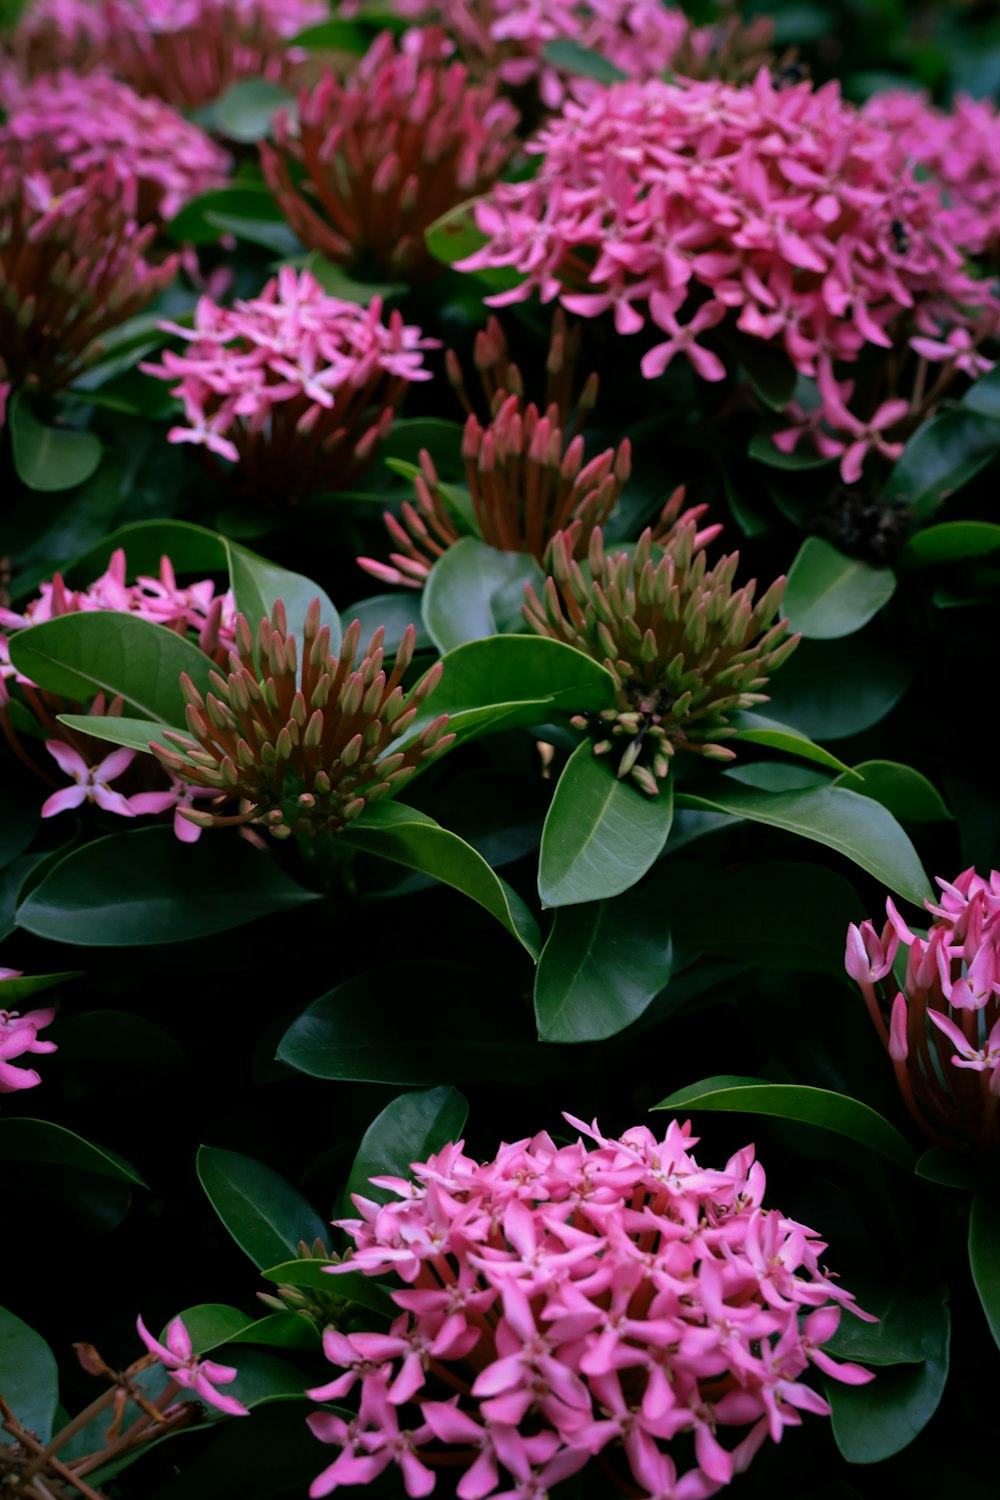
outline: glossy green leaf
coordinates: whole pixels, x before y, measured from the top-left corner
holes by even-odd
[[[309,1006],[284,1035],[277,1050],[278,1059],[312,1077],[430,1087],[443,1082],[462,1084],[484,1081],[518,1084],[549,1069],[545,1049],[538,1048],[532,1024],[516,1002],[507,979],[490,972],[443,962],[418,959],[369,970],[340,984]]]
[[[346,844],[429,875],[467,895],[489,912],[537,959],[541,944],[537,923],[524,902],[491,868],[474,848],[424,814],[395,802],[378,802],[349,825],[341,836]]]
[[[215,129],[231,140],[245,144],[254,143],[268,136],[274,115],[280,110],[296,103],[294,95],[280,85],[263,78],[243,78],[232,84],[212,105]]]
[[[147,1186],[140,1175],[116,1152],[86,1140],[60,1125],[53,1122],[19,1116],[0,1117],[0,1161],[47,1163],[114,1178],[141,1187]]]
[[[627,80],[629,75],[603,55],[569,38],[561,38],[546,43],[543,49],[544,60],[553,67],[572,75],[593,79],[605,85]]]
[[[969,1223],[969,1257],[973,1280],[994,1341],[1000,1346],[1000,1198],[995,1188],[978,1191],[973,1199]]]
[[[730,716],[730,724],[735,730],[732,740],[772,748],[808,761],[840,771],[853,778],[854,774],[849,766],[792,726],[781,724],[757,714],[743,711]]]
[[[573,647],[541,636],[491,636],[458,646],[443,658],[442,678],[416,720],[399,744],[416,737],[424,727],[441,713],[449,714],[449,730],[455,733],[458,743],[512,727],[545,723],[557,713],[596,712],[612,703],[615,691],[613,679],[604,667]]]
[[[306,576],[282,568],[227,540],[226,546],[229,557],[230,580],[237,609],[245,615],[254,633],[261,618],[270,614],[277,599],[284,604],[289,631],[297,633],[300,639],[308,608],[316,597],[320,600],[322,624],[330,626],[330,648],[333,655],[338,652],[341,640],[341,625],[338,613],[323,589]]]
[[[892,570],[845,556],[823,538],[809,535],[803,542],[789,571],[783,606],[792,630],[807,638],[830,639],[853,634],[867,623],[889,600],[895,591],[896,579]]]
[[[251,1410],[278,1401],[306,1399],[306,1388],[313,1383],[313,1377],[288,1361],[262,1350],[238,1347],[231,1342],[226,1346],[225,1363],[237,1367],[236,1379],[224,1386],[225,1394],[233,1396]]]
[[[46,492],[66,490],[84,483],[96,470],[101,460],[102,450],[100,441],[93,433],[66,428],[45,426],[35,415],[24,393],[18,391],[10,401],[7,413],[14,467],[18,477],[30,490]]]
[[[396,1317],[398,1310],[390,1299],[387,1289],[377,1281],[359,1272],[332,1273],[328,1268],[339,1263],[315,1258],[298,1258],[260,1271],[265,1279],[280,1285],[303,1287],[337,1297],[342,1297],[385,1317]]]
[[[38,994],[56,986],[66,983],[81,976],[82,971],[76,970],[42,975],[25,975],[0,980],[0,1009],[6,1010],[23,1009],[24,1003]]]
[[[46,1342],[30,1327],[6,1308],[0,1307],[0,1390],[16,1419],[43,1444],[48,1443],[52,1435],[58,1400],[58,1371],[55,1359]],[[0,1428],[0,1444],[11,1446],[14,1440],[13,1436]]]
[[[917,1176],[941,1185],[964,1191],[990,1185],[1000,1177],[1000,1165],[992,1165],[984,1159],[961,1153],[944,1146],[932,1146],[922,1153],[914,1169]]]
[[[672,782],[662,782],[658,797],[648,797],[629,781],[616,778],[608,760],[594,755],[591,741],[585,739],[572,754],[559,779],[543,830],[538,879],[539,894],[544,906],[555,907],[603,900],[621,894],[636,884],[660,855],[669,834],[673,811]]]
[[[932,822],[952,819],[952,815],[937,790],[927,778],[910,766],[886,760],[873,760],[860,763],[854,770],[864,780],[859,782],[853,773],[836,778],[834,785],[844,784],[861,794],[878,802],[889,810],[895,818],[916,822]]]
[[[218,189],[202,194],[186,203],[167,227],[172,238],[179,244],[189,243],[197,246],[215,243],[220,239],[223,232],[209,215],[250,220],[277,225],[284,224],[283,216],[264,182],[245,181],[237,185]]]
[[[17,925],[25,930],[56,941],[88,946],[130,947],[177,942],[225,931],[320,898],[291,880],[269,854],[242,840],[204,837],[193,845],[180,842],[168,826],[153,826],[111,835],[77,848],[58,864],[17,908]]]
[[[661,902],[651,900],[648,892],[627,892],[615,899],[558,908],[536,971],[534,1002],[538,1034],[540,1041],[570,1043],[602,1040],[618,1033],[639,1017],[669,981],[672,961],[671,933],[663,914]]]
[[[829,1090],[802,1086],[771,1083],[757,1078],[722,1075],[705,1079],[674,1092],[653,1108],[683,1113],[693,1110],[704,1110],[760,1114],[817,1126],[862,1144],[906,1169],[912,1169],[917,1154],[900,1133],[883,1117],[861,1101]]]
[[[199,1181],[221,1221],[243,1251],[259,1269],[295,1256],[301,1240],[311,1245],[317,1238],[329,1242],[330,1229],[298,1190],[271,1168],[241,1153],[203,1145],[198,1150],[196,1164]]]
[[[171,728],[175,734],[187,735],[187,730],[178,726],[165,725],[145,719],[136,719],[128,717],[62,714],[57,716],[59,721],[70,729],[84,733],[108,743],[122,746],[144,754],[150,753],[149,747],[152,742],[157,742],[176,752],[176,748],[163,738],[164,728]]]
[[[898,703],[915,675],[915,662],[898,651],[894,651],[869,635],[845,640],[802,642],[769,685],[769,713],[819,742],[835,741],[858,734],[882,721]]]
[[[321,1333],[314,1322],[298,1313],[289,1311],[273,1313],[249,1324],[239,1332],[232,1335],[228,1342],[232,1345],[246,1344],[281,1349],[319,1352],[321,1348]]]
[[[445,1086],[424,1091],[402,1094],[388,1104],[367,1129],[354,1160],[345,1190],[347,1200],[356,1193],[381,1203],[399,1196],[389,1189],[373,1184],[370,1179],[381,1176],[410,1178],[410,1164],[415,1161],[423,1162],[447,1144],[460,1140],[468,1114],[468,1102],[458,1090]]]
[[[465,537],[435,562],[423,592],[422,614],[427,630],[440,650],[447,653],[466,642],[526,629],[521,613],[526,583],[530,583],[538,594],[544,586],[544,575],[537,561],[527,554],[502,552],[473,537]]]
[[[939,564],[947,564],[985,556],[1000,548],[1000,524],[970,520],[947,522],[925,528],[910,538],[903,550],[901,562],[912,570]]]
[[[288,46],[323,51],[332,50],[360,56],[368,49],[369,37],[363,27],[353,22],[334,18],[317,23],[295,34],[288,42]]]
[[[209,1352],[252,1324],[253,1320],[237,1309],[224,1304],[201,1304],[185,1309],[179,1314],[191,1340],[193,1352],[199,1356]],[[166,1326],[158,1336],[162,1343],[165,1339],[167,1330]]]
[[[415,649],[419,651],[430,648],[432,643],[423,624],[420,608],[420,595],[410,590],[399,590],[395,592],[371,596],[347,606],[344,611],[344,618],[348,625],[355,619],[360,621],[362,642],[367,644],[377,628],[383,628],[386,654],[395,653],[406,630],[412,625],[416,633]]]
[[[850,1463],[874,1464],[904,1450],[923,1429],[938,1408],[947,1378],[949,1361],[950,1316],[944,1287],[925,1295],[909,1293],[897,1286],[881,1298],[861,1298],[861,1305],[878,1316],[879,1323],[863,1323],[845,1314],[836,1334],[826,1347],[834,1355],[877,1367],[876,1379],[869,1385],[849,1386],[824,1377],[824,1390],[832,1409],[832,1428],[839,1450]]]
[[[180,674],[185,671],[201,690],[207,690],[211,661],[196,645],[166,628],[134,615],[106,610],[65,615],[17,632],[10,639],[11,660],[23,674],[41,687],[68,700],[85,701],[103,691],[109,699],[120,694],[139,717],[168,724],[185,723],[185,704],[179,685]]]
[[[1000,422],[1000,372],[995,365],[994,368],[979,376],[964,394],[961,404],[963,408],[993,419]]]
[[[869,872],[892,891],[919,906],[933,893],[911,840],[888,810],[847,787],[831,786],[772,794],[719,779],[708,794],[677,793],[678,806],[725,813],[765,824],[829,847]]]
[[[831,464],[833,460],[822,456],[804,442],[791,452],[787,453],[775,446],[769,434],[757,433],[752,438],[748,447],[749,457],[770,467],[791,471],[802,470],[814,470]]]
[[[957,408],[939,414],[923,424],[914,432],[884,486],[884,497],[891,503],[905,503],[918,518],[926,517],[991,461],[1000,449],[1000,423],[967,408]]]
[[[65,571],[66,580],[72,587],[85,587],[107,569],[112,554],[121,547],[125,552],[129,579],[140,575],[158,575],[161,558],[168,555],[176,574],[222,572],[228,568],[225,540],[216,532],[189,522],[166,520],[150,520],[122,525],[106,535],[73,561]]]

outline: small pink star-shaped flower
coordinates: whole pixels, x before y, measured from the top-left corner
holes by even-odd
[[[79,806],[86,802],[93,802],[107,811],[128,817],[137,815],[125,795],[110,788],[109,782],[123,774],[135,757],[136,752],[124,748],[115,750],[95,766],[88,766],[79,753],[70,746],[59,740],[48,740],[45,747],[67,776],[72,777],[74,784],[55,793],[46,800],[41,809],[41,817],[46,818]]]
[[[202,1400],[229,1415],[249,1415],[248,1409],[234,1397],[219,1393],[214,1384],[225,1384],[235,1379],[238,1373],[236,1368],[201,1359],[194,1354],[191,1338],[180,1316],[174,1318],[167,1328],[165,1345],[156,1340],[148,1331],[140,1315],[137,1319],[137,1329],[148,1350],[157,1356],[176,1384],[194,1391]]]

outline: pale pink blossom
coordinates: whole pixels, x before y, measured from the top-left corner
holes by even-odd
[[[47,740],[44,745],[64,773],[72,778],[74,784],[53,794],[42,804],[41,817],[47,818],[82,805],[86,802],[95,804],[107,811],[126,817],[134,817],[136,813],[125,796],[111,788],[109,783],[127,770],[135,757],[136,751],[121,748],[113,751],[97,764],[89,766],[80,754],[68,744],[57,740]]]
[[[194,1355],[191,1337],[181,1317],[175,1317],[168,1326],[165,1337],[166,1343],[161,1343],[150,1334],[140,1315],[137,1319],[137,1329],[149,1352],[155,1355],[176,1385],[192,1390],[203,1401],[230,1416],[250,1415],[248,1409],[234,1397],[219,1392],[214,1386],[231,1382],[239,1375],[236,1367],[223,1365]]]

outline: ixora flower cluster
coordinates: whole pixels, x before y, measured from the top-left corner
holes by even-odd
[[[405,748],[385,753],[413,724],[420,708],[440,679],[443,668],[439,661],[406,697],[400,683],[413,657],[416,635],[413,625],[405,631],[391,673],[384,670],[383,629],[377,630],[359,661],[360,623],[356,619],[346,631],[338,656],[331,655],[329,626],[320,624],[320,602],[315,599],[305,615],[300,676],[296,635],[290,634],[281,601],[260,623],[255,643],[244,615],[236,616],[236,650],[230,654],[228,679],[211,672],[212,691],[203,698],[185,674],[180,681],[188,703],[186,718],[192,739],[166,730],[163,735],[174,749],[155,744],[149,747],[174,779],[215,794],[220,803],[238,796],[244,805],[239,813],[188,809],[184,816],[203,827],[259,823],[278,838],[302,831],[313,835],[337,833],[369,806],[397,792],[419,767],[448,748],[455,736],[446,732],[448,715],[440,715],[407,742]]]
[[[44,1007],[23,1014],[15,1010],[0,1008],[0,1094],[18,1091],[36,1086],[42,1081],[38,1072],[29,1067],[13,1065],[13,1060],[28,1054],[46,1054],[58,1050],[54,1042],[38,1040],[38,1032],[49,1026],[55,1016],[55,1007]],[[0,1002],[4,997],[4,982],[21,978],[21,971],[0,968]]]
[[[860,986],[876,1029],[890,1056],[906,1106],[920,1129],[937,1144],[993,1156],[1000,1151],[1000,966],[997,949],[1000,930],[1000,872],[993,870],[986,881],[970,867],[951,882],[939,878],[940,904],[924,903],[934,919],[924,939],[910,930],[887,898],[887,921],[880,934],[870,921],[849,927],[845,963],[849,976]],[[903,989],[895,984],[893,967],[900,944],[908,948]],[[884,986],[886,980],[896,992],[886,1017]]]
[[[425,243],[425,230],[448,209],[490,187],[514,149],[518,114],[508,102],[497,98],[493,83],[470,84],[467,68],[448,57],[442,34],[432,29],[415,33],[399,48],[389,32],[378,38],[346,83],[329,71],[314,88],[302,90],[294,119],[282,111],[274,122],[274,143],[260,146],[264,174],[290,225],[305,245],[336,263],[413,282],[439,270]]]
[[[160,326],[190,343],[186,352],[164,351],[161,365],[142,365],[147,374],[179,382],[172,393],[183,401],[186,422],[169,430],[169,441],[198,444],[238,466],[241,482],[269,501],[294,502],[322,488],[348,489],[389,431],[394,413],[410,383],[432,378],[423,365],[423,352],[438,346],[394,311],[383,323],[381,298],[375,296],[367,308],[327,295],[314,276],[285,266],[257,297],[224,309],[206,295],[198,301],[193,330],[166,323]]]
[[[636,334],[648,319],[667,336],[641,357],[643,375],[657,378],[681,354],[707,382],[724,379],[726,368],[718,353],[698,340],[727,318],[740,333],[781,347],[796,371],[820,384],[816,409],[791,406],[792,426],[775,438],[786,451],[807,435],[829,456],[841,455],[844,481],[856,480],[867,451],[897,456],[907,423],[915,425],[933,398],[915,375],[911,400],[892,389],[874,412],[852,412],[853,382],[841,379],[836,366],[855,364],[867,350],[884,351],[919,340],[959,344],[972,374],[987,366],[971,351],[995,325],[1000,307],[991,285],[966,273],[962,224],[933,181],[918,181],[894,135],[841,99],[836,84],[781,87],[763,69],[750,86],[708,82],[622,84],[600,92],[584,105],[570,104],[525,149],[539,158],[539,171],[528,181],[499,184],[475,212],[487,242],[459,268],[513,268],[525,278],[516,287],[485,299],[495,305],[523,300],[536,292],[585,317],[613,311],[618,334]]]
[[[812,1363],[834,1378],[857,1385],[872,1377],[856,1366],[837,1363],[820,1347],[834,1334],[844,1307],[866,1318],[820,1264],[825,1247],[813,1231],[763,1206],[765,1176],[751,1145],[734,1155],[722,1170],[702,1169],[693,1157],[690,1125],[671,1122],[662,1141],[640,1126],[613,1140],[567,1114],[570,1124],[595,1143],[559,1146],[545,1133],[501,1147],[496,1159],[481,1165],[463,1154],[461,1142],[412,1167],[416,1182],[385,1176],[372,1183],[399,1196],[384,1205],[355,1195],[362,1218],[343,1222],[358,1247],[336,1270],[398,1275],[405,1287],[388,1293],[401,1312],[388,1333],[325,1331],[324,1352],[343,1373],[310,1394],[337,1403],[360,1385],[357,1416],[321,1410],[308,1419],[315,1436],[342,1449],[309,1490],[315,1500],[344,1485],[365,1484],[394,1463],[411,1498],[432,1493],[438,1468],[462,1471],[455,1490],[460,1500],[480,1500],[494,1494],[538,1500],[551,1486],[596,1461],[616,1491],[689,1500],[714,1494],[747,1466],[764,1441],[801,1422],[801,1411],[829,1414],[827,1403],[800,1378]],[[720,1441],[727,1430],[739,1438],[733,1448]]]
[[[679,514],[685,491],[672,495],[656,528],[645,529],[632,555],[606,552],[600,528],[590,532],[586,574],[575,556],[580,543],[573,528],[554,537],[546,556],[548,576],[541,602],[529,584],[524,616],[534,632],[565,642],[602,662],[616,680],[616,704],[596,717],[573,720],[577,727],[596,731],[595,754],[617,753],[617,776],[629,776],[648,794],[657,795],[659,781],[669,774],[671,757],[679,747],[715,759],[732,759],[733,752],[718,742],[735,732],[727,724],[728,714],[767,701],[760,689],[796,646],[799,637],[787,637],[787,620],[777,620],[786,580],[780,577],[755,603],[755,582],[733,590],[739,554],[723,557],[709,570],[704,546],[720,528],[696,529],[703,507]]]
[[[171,777],[165,789],[159,772],[153,776],[154,786],[128,795],[109,784],[131,771],[137,752],[121,748],[94,759],[105,745],[62,724],[58,716],[74,708],[58,696],[43,690],[10,665],[7,639],[0,635],[0,728],[17,757],[37,776],[54,789],[41,808],[43,818],[90,803],[121,816],[154,815],[174,809],[174,831],[182,841],[193,842],[201,830],[179,813],[200,793]],[[58,573],[21,612],[0,608],[0,628],[19,630],[70,614],[109,611],[133,614],[186,637],[193,634],[204,653],[221,666],[235,642],[235,613],[231,591],[217,593],[211,579],[180,587],[169,558],[162,557],[158,577],[140,576],[129,586],[125,551],[116,549],[104,574],[85,589],[69,590]],[[45,749],[71,783],[64,786],[34,760],[17,729],[16,712],[26,710],[45,732]],[[96,715],[122,713],[121,698],[107,705],[103,692],[93,701],[90,711]],[[141,787],[145,769],[153,766],[148,757],[142,757],[132,773],[132,780]]]

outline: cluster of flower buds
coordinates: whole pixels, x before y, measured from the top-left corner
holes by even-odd
[[[293,503],[317,490],[350,488],[389,431],[395,411],[411,382],[432,378],[422,361],[423,351],[438,346],[394,311],[383,323],[381,298],[375,297],[367,308],[327,295],[311,273],[285,267],[263,289],[259,297],[223,309],[209,295],[199,299],[193,330],[165,322],[161,327],[190,342],[184,354],[165,351],[160,365],[142,365],[146,373],[179,382],[172,393],[184,403],[186,424],[169,430],[169,441],[195,443],[240,466],[240,481],[269,501]]]
[[[682,354],[704,381],[722,380],[727,370],[717,352],[698,339],[725,319],[747,336],[777,345],[803,377],[822,377],[816,411],[793,409],[786,447],[807,435],[831,455],[841,453],[845,481],[852,482],[870,449],[894,456],[907,429],[926,413],[931,396],[917,379],[907,401],[892,388],[875,414],[849,410],[853,386],[837,378],[835,366],[855,362],[865,350],[898,350],[914,338],[945,342],[958,335],[972,350],[995,325],[1000,309],[995,289],[963,268],[962,222],[933,181],[919,181],[895,135],[841,99],[834,83],[817,90],[805,82],[782,88],[763,69],[750,86],[705,82],[622,84],[600,91],[585,105],[568,104],[525,148],[540,159],[536,176],[518,183],[500,183],[475,211],[487,244],[458,264],[466,269],[513,268],[525,277],[516,287],[485,299],[495,305],[526,299],[535,291],[585,317],[613,311],[619,334],[637,333],[649,319],[667,337],[643,354],[641,371],[652,379]]]
[[[537,1497],[594,1461],[611,1493],[702,1498],[715,1493],[746,1467],[769,1434],[775,1441],[807,1411],[828,1415],[829,1405],[800,1377],[812,1363],[829,1376],[856,1385],[872,1377],[856,1366],[839,1364],[821,1349],[854,1299],[820,1268],[825,1244],[809,1229],[763,1206],[764,1174],[751,1145],[732,1156],[722,1171],[699,1167],[689,1126],[671,1122],[662,1141],[641,1126],[614,1140],[566,1115],[584,1137],[559,1148],[546,1133],[502,1146],[495,1160],[481,1164],[465,1155],[460,1142],[411,1167],[417,1181],[375,1177],[374,1184],[399,1196],[384,1205],[355,1195],[362,1218],[343,1223],[358,1247],[341,1268],[374,1276],[394,1272],[405,1285],[388,1293],[401,1313],[387,1334],[326,1331],[323,1348],[341,1375],[310,1394],[334,1402],[360,1386],[357,1417],[321,1410],[308,1419],[315,1436],[342,1449],[309,1490],[315,1500],[344,1485],[365,1484],[395,1463],[409,1497],[430,1494],[439,1468],[462,1471],[455,1493],[466,1500],[491,1496]],[[739,1441],[727,1448],[720,1435],[735,1431]]]
[[[509,103],[496,97],[492,83],[471,86],[465,66],[448,58],[442,34],[431,30],[413,34],[412,43],[398,48],[389,32],[378,38],[351,78],[342,83],[329,71],[314,88],[302,90],[295,119],[283,111],[275,119],[273,145],[262,143],[261,158],[265,176],[290,224],[304,244],[337,263],[412,282],[433,272],[436,266],[425,243],[425,230],[448,209],[490,187],[513,150],[518,115]]]
[[[40,1075],[34,1069],[22,1066],[13,1067],[13,1059],[29,1054],[51,1053],[57,1050],[56,1043],[38,1040],[38,1032],[48,1026],[55,1017],[55,1007],[45,1007],[22,1014],[16,1010],[0,1008],[0,1094],[34,1087],[41,1082]],[[0,968],[0,1002],[4,997],[4,982],[21,978],[21,971]]]
[[[978,1153],[996,1155],[1000,1149],[1000,890],[1000,872],[993,870],[985,881],[970,866],[952,882],[939,879],[940,903],[925,902],[933,919],[925,939],[911,932],[889,898],[886,903],[887,919],[880,935],[869,919],[848,929],[845,964],[849,976],[859,985],[880,1038],[890,1056],[904,1101],[917,1126],[935,1143],[958,1149],[971,1145]],[[904,985],[900,991],[894,977],[894,963],[900,944],[908,948]],[[890,1006],[886,998],[896,991]]]
[[[15,386],[27,383],[49,390],[68,386],[100,352],[100,336],[140,311],[172,281],[177,266],[174,256],[153,267],[143,258],[156,231],[151,224],[141,230],[123,206],[121,182],[110,162],[81,175],[47,165],[43,151],[13,149],[0,138],[0,377]]]
[[[190,809],[184,815],[202,827],[255,823],[281,838],[293,833],[336,833],[376,801],[395,794],[420,766],[449,747],[455,735],[446,733],[447,715],[439,716],[401,749],[390,753],[390,745],[411,727],[422,704],[441,678],[441,663],[436,664],[405,699],[401,681],[414,653],[415,629],[410,625],[404,635],[390,674],[384,669],[383,630],[378,629],[358,662],[361,625],[356,619],[346,631],[338,657],[331,654],[329,625],[320,625],[320,603],[315,599],[306,614],[299,674],[297,637],[289,633],[281,601],[260,623],[255,644],[245,617],[236,617],[236,649],[230,656],[228,678],[210,673],[213,691],[203,698],[185,674],[180,681],[188,703],[186,721],[192,738],[164,730],[172,748],[150,746],[162,765],[178,780],[214,791],[220,799],[241,798],[245,806],[237,815]]]
[[[572,530],[554,537],[545,560],[549,573],[541,602],[528,585],[524,616],[533,630],[576,647],[604,664],[617,686],[616,703],[596,718],[580,717],[575,726],[596,730],[595,754],[616,752],[618,777],[631,776],[644,791],[655,796],[678,747],[717,759],[733,759],[733,752],[717,742],[733,733],[726,723],[730,713],[767,701],[760,689],[796,646],[799,637],[786,637],[786,621],[777,619],[786,581],[780,577],[755,604],[755,582],[733,590],[739,554],[723,557],[709,570],[704,548],[720,528],[696,529],[703,507],[679,514],[685,492],[678,490],[670,499],[657,527],[644,530],[632,555],[606,552],[599,527],[590,532],[586,573],[575,558],[580,542]]]
[[[144,223],[168,221],[191,198],[224,184],[232,164],[229,155],[204,132],[157,98],[144,98],[125,84],[99,74],[82,77],[64,70],[16,89],[7,104],[11,116],[0,132],[0,140],[11,149],[36,150],[44,163],[84,179],[99,168],[113,171],[122,208],[129,218]]]

